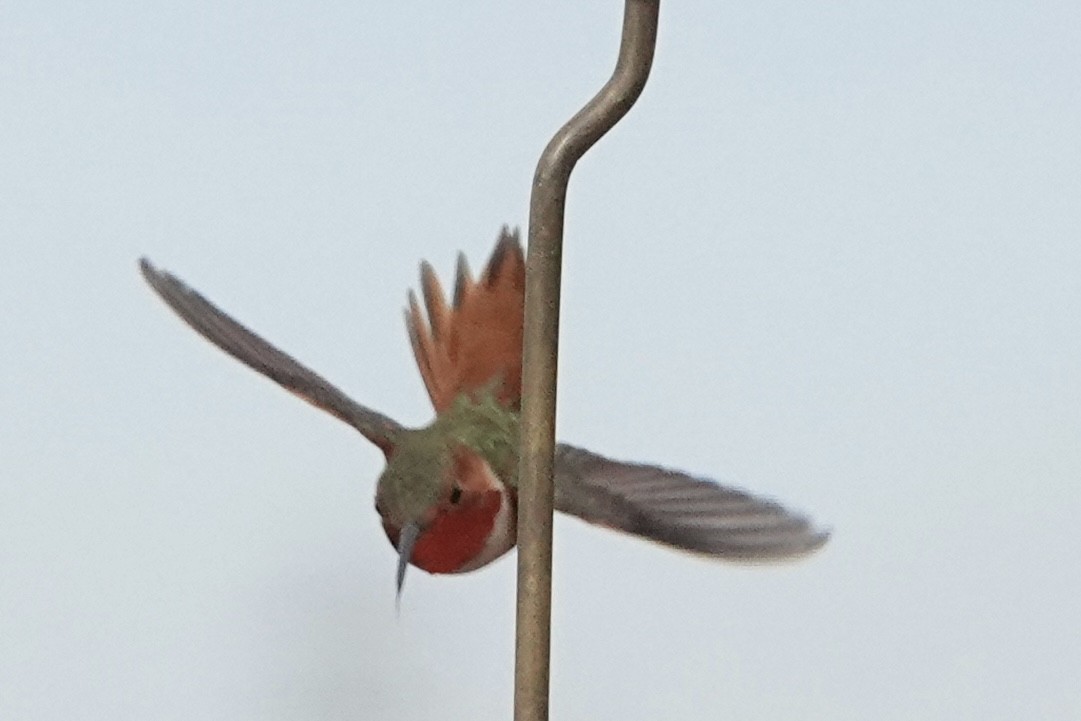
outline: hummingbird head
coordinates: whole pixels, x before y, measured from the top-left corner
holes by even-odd
[[[401,592],[407,566],[411,564],[431,573],[458,573],[475,569],[503,554],[513,546],[516,536],[513,496],[482,455],[438,420],[428,427],[405,432],[400,436],[376,487],[376,507],[388,538],[398,551],[397,591]]]

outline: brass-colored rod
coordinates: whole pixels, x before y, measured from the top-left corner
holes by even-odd
[[[598,93],[556,133],[540,157],[534,177],[529,217],[522,387],[521,446],[518,504],[518,581],[514,715],[516,721],[548,721],[549,696],[554,449],[562,242],[566,193],[571,172],[582,155],[627,113],[639,96],[648,78],[656,43],[659,0],[626,0],[620,49],[614,73]]]

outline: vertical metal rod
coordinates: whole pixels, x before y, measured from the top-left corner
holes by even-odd
[[[626,0],[620,49],[614,73],[600,91],[556,133],[540,157],[534,178],[529,220],[524,333],[518,532],[518,581],[514,721],[548,721],[553,506],[556,390],[562,247],[566,190],[572,170],[582,155],[627,113],[642,91],[648,77],[656,43],[659,0]]]

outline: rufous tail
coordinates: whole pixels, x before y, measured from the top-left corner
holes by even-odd
[[[421,266],[421,287],[426,313],[422,313],[415,293],[410,291],[406,323],[415,357],[426,388],[437,413],[446,409],[458,395],[493,389],[499,402],[516,410],[520,408],[521,389],[522,337],[525,281],[525,259],[518,231],[504,226],[488,263],[480,277],[474,281],[464,255],[459,255],[454,291],[449,306],[441,285],[431,265],[424,261]]]

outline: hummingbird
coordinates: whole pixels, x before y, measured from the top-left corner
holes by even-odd
[[[414,291],[408,293],[404,319],[413,353],[436,416],[427,426],[410,428],[350,398],[327,380],[239,323],[175,276],[141,258],[140,270],[147,283],[181,319],[218,348],[311,404],[351,426],[383,453],[387,462],[376,483],[375,508],[388,539],[397,552],[397,590],[400,595],[409,564],[432,574],[454,574],[477,570],[507,553],[516,544],[519,432],[525,275],[525,260],[518,231],[504,226],[484,270],[475,279],[464,256],[459,253],[453,290],[449,300],[431,264],[420,263],[421,306]],[[620,461],[560,442],[554,454],[554,508],[584,521],[698,555],[736,562],[792,560],[811,554],[828,540],[830,534],[773,500],[701,477],[658,466]]]

